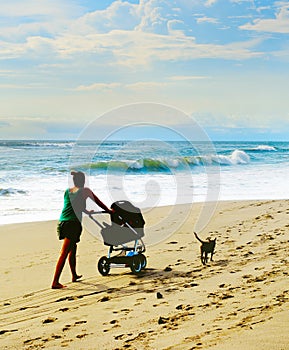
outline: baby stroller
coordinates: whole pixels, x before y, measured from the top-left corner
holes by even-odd
[[[107,256],[102,256],[98,262],[98,270],[101,275],[105,276],[109,274],[111,267],[129,267],[134,274],[139,274],[146,266],[147,260],[144,254],[145,250],[145,246],[142,238],[144,235],[144,226],[145,222],[141,213],[140,209],[136,207],[128,201],[117,201],[112,204],[111,207],[114,211],[111,215],[111,226],[104,222],[102,225],[94,219],[93,219],[101,228],[101,233],[104,244],[108,246],[108,252]],[[119,253],[115,255],[112,255],[114,251]]]

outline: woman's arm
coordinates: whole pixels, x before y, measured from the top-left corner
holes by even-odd
[[[100,207],[105,211],[108,213],[111,213],[112,211],[112,209],[109,209],[94,193],[88,188],[84,188],[84,195],[85,199],[89,198],[91,199]]]

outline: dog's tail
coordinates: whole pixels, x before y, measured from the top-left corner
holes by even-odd
[[[205,242],[201,240],[198,236],[196,232],[194,232],[196,238],[202,243],[203,243]]]

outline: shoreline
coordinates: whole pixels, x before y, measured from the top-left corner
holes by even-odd
[[[178,206],[183,205],[188,206],[197,205],[203,205],[207,203],[216,203],[217,207],[218,203],[230,203],[234,202],[235,203],[242,202],[246,203],[247,202],[256,202],[273,201],[271,202],[278,201],[285,201],[288,199],[286,198],[260,198],[258,199],[228,199],[213,201],[199,201],[192,203],[167,204],[159,206],[152,208],[141,208],[141,211],[149,211],[158,208],[165,208]],[[0,229],[2,226],[13,225],[17,225],[33,223],[38,223],[53,222],[58,221],[58,217],[55,218],[47,219],[28,220],[12,222],[2,223],[0,221]],[[61,207],[58,212],[59,212],[59,216],[61,211]]]
[[[0,232],[5,242],[0,247],[1,270],[3,274],[0,295],[1,311],[0,320],[0,343],[3,349],[42,347],[50,349],[61,347],[95,349],[95,336],[100,340],[98,346],[107,349],[119,349],[125,346],[132,349],[204,349],[225,350],[233,347],[238,350],[245,349],[256,349],[256,344],[261,344],[264,350],[284,350],[289,342],[288,327],[284,322],[288,317],[288,298],[289,200],[236,201],[219,201],[212,219],[200,234],[204,240],[208,235],[217,239],[214,261],[203,267],[200,260],[200,245],[193,235],[193,230],[203,203],[195,203],[186,220],[178,225],[174,233],[168,236],[159,243],[147,246],[148,267],[140,276],[133,275],[129,269],[112,269],[110,274],[104,278],[97,272],[96,264],[100,256],[107,254],[107,248],[91,234],[84,230],[78,248],[77,260],[78,272],[84,276],[79,283],[72,283],[68,263],[64,268],[61,281],[68,286],[63,290],[51,290],[50,286],[61,244],[56,235],[56,220],[0,225]],[[155,234],[160,227],[165,231],[172,227],[184,211],[184,205],[155,207],[145,213],[146,230],[151,229]]]

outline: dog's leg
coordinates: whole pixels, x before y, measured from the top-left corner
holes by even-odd
[[[205,252],[205,265],[208,261],[208,254],[209,253]]]
[[[204,252],[201,248],[201,261],[204,266],[205,262]]]

